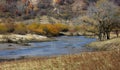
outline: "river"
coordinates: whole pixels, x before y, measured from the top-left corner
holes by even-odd
[[[22,56],[22,57],[25,56],[33,57],[35,56],[39,57],[37,56],[53,56],[60,55],[71,54],[75,54],[83,52],[90,52],[94,50],[91,48],[89,48],[85,47],[85,45],[91,42],[96,41],[96,39],[94,38],[89,38],[82,36],[62,36],[60,37],[56,37],[56,41],[44,42],[38,42],[28,43],[33,47],[21,47],[17,49],[16,49],[0,50],[0,58],[6,58],[8,59],[13,58],[11,59],[16,58],[18,58]],[[2,43],[0,46],[1,48]]]

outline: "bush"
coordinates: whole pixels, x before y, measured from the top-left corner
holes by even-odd
[[[86,32],[87,28],[87,25],[83,24],[81,24],[76,26],[75,25],[75,30],[78,31],[82,32]]]
[[[87,29],[85,29],[89,32],[97,34],[98,32],[98,31],[97,27],[93,26],[89,26],[91,25],[87,26]]]
[[[28,32],[31,33],[35,33],[36,30],[39,26],[40,25],[36,23],[32,23],[28,25],[27,28]]]
[[[15,26],[14,33],[21,34],[26,34],[27,33],[27,29],[25,24],[21,23],[19,24],[15,24]]]
[[[7,32],[10,33],[14,32],[14,27],[15,29],[14,23],[5,23],[5,25],[7,28],[8,29]]]
[[[97,27],[85,24],[81,24],[76,26],[75,27],[75,31],[77,31],[83,34],[91,33],[94,34],[98,34],[97,31],[98,33],[97,28]]]
[[[51,36],[55,36],[59,35],[60,30],[58,29],[57,28],[57,27],[52,24],[46,24],[46,29],[45,27],[46,34]]]
[[[68,27],[64,24],[56,23],[58,24],[43,24],[31,23],[33,24],[29,24],[27,27],[28,31],[31,33],[39,34],[43,35],[52,36],[58,36],[61,31],[67,31],[68,29]]]
[[[35,29],[35,33],[38,34],[45,35],[46,34],[45,29],[45,27],[46,29],[45,24],[39,24],[37,28]]]
[[[68,31],[68,27],[64,24],[59,23],[55,24],[47,24],[45,25],[45,29],[44,29],[47,35],[54,36],[58,36],[61,31]]]
[[[68,31],[68,26],[64,24],[58,23],[53,25],[56,26],[57,29],[64,32]]]
[[[26,33],[40,34],[40,35],[47,35],[47,36],[58,36],[60,32],[62,32],[62,31],[68,31],[68,26],[64,24],[57,23],[57,24],[38,24],[38,23],[32,23],[27,25],[23,23],[19,23],[19,24],[12,24],[11,22],[9,25],[7,22],[6,24],[0,24],[0,33],[17,33],[17,34],[26,34]],[[12,25],[10,25],[11,23]]]
[[[7,33],[8,29],[5,25],[6,24],[0,24],[0,33]]]

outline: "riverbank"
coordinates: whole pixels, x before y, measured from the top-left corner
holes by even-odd
[[[81,54],[73,55],[68,55],[55,57],[47,58],[32,58],[19,60],[2,62],[0,64],[0,69],[3,70],[98,70],[96,69],[105,70],[119,70],[120,62],[119,64],[120,58],[119,60],[120,56],[120,50],[115,50],[113,51],[109,51],[93,52],[85,52]]]
[[[0,35],[0,42],[3,43],[14,43],[18,44],[22,43],[33,42],[33,41],[38,42],[46,41],[53,40],[49,38],[48,37],[34,34],[28,34],[24,35],[16,34],[3,34],[5,35]]]
[[[35,42],[42,42],[53,41],[54,39],[46,37],[47,36],[44,36],[33,34],[19,35],[21,34],[3,34],[5,35],[0,35],[0,50],[10,50],[22,48],[29,48],[34,47],[30,44],[28,43]]]
[[[113,50],[120,49],[120,38],[114,38],[112,39],[103,41],[99,41],[93,42],[87,45],[87,47],[95,48],[96,50],[100,50],[105,51],[110,50],[108,51]]]
[[[0,62],[0,69],[3,70],[98,70],[96,69],[105,70],[119,70],[120,62],[119,64],[120,58],[119,60],[120,56],[120,38],[115,38],[113,39],[104,41],[100,41],[94,42],[90,44],[89,43],[89,47],[96,48],[100,51],[92,52],[85,52],[77,54],[71,55],[73,54],[69,55],[66,55],[54,57],[41,57],[25,58],[24,60],[24,57],[18,60],[14,59],[16,60],[6,61]]]

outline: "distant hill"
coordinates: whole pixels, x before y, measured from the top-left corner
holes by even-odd
[[[17,17],[19,19],[18,17],[22,18],[24,20],[33,18],[45,15],[57,18],[59,17],[65,19],[70,19],[67,17],[73,18],[69,16],[73,15],[76,16],[79,14],[84,14],[85,9],[86,10],[90,3],[93,3],[97,1],[98,0],[0,0],[0,18],[6,18],[10,17],[15,18]],[[120,0],[110,0],[113,1],[120,6]]]

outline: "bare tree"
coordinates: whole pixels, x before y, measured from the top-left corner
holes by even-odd
[[[88,8],[87,15],[89,15],[89,17],[94,19],[94,20],[98,21],[97,26],[98,26],[99,34],[98,35],[100,40],[102,40],[103,37],[106,36],[105,38],[108,39],[110,39],[110,33],[112,29],[112,25],[115,23],[113,22],[117,20],[115,19],[119,19],[118,14],[119,16],[118,11],[119,13],[119,7],[114,4],[114,3],[107,0],[101,0],[99,1],[95,4],[90,5]]]

